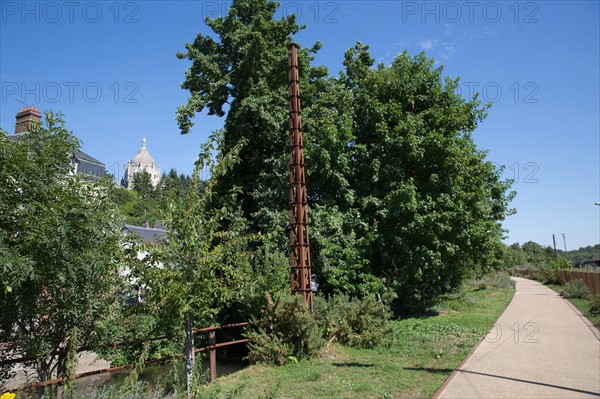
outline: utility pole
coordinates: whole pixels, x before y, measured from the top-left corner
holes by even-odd
[[[555,256],[555,260],[557,258],[557,254],[556,243],[555,235],[553,234],[552,233],[553,243]]]
[[[562,233],[563,240],[565,253],[567,252],[566,240],[566,236],[565,233]]]
[[[290,208],[290,255],[291,287],[292,293],[301,294],[307,307],[314,313],[312,291],[312,279],[308,228],[307,205],[307,196],[305,176],[305,171],[300,100],[299,85],[299,75],[297,55],[298,47],[293,43],[288,46],[289,54],[289,135],[290,163],[289,196]]]

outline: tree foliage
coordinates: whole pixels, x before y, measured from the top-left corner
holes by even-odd
[[[566,257],[571,262],[573,266],[578,266],[584,261],[600,255],[600,244],[593,245],[595,246],[590,246],[582,247],[576,250],[570,250],[566,252],[563,252]]]
[[[118,206],[122,216],[126,223],[139,226],[148,221],[150,226],[154,226],[157,221],[162,221],[166,216],[166,212],[171,201],[179,201],[183,199],[190,186],[191,177],[183,174],[178,175],[176,169],[172,169],[167,173],[162,175],[159,183],[157,187],[153,187],[150,181],[150,175],[145,171],[138,172],[134,177],[133,188],[129,189],[121,187],[114,187],[111,194],[112,198]],[[202,191],[203,182],[199,182],[198,190]]]
[[[114,316],[109,310],[117,298],[120,285],[118,270],[123,258],[123,251],[119,241],[119,226],[114,223],[116,214],[108,194],[110,186],[109,181],[84,178],[70,173],[72,156],[80,146],[78,140],[67,131],[60,116],[47,111],[45,126],[37,126],[18,138],[8,136],[6,132],[0,131],[0,307],[0,342],[9,342],[20,355],[34,358],[29,364],[36,367],[42,380],[49,378],[54,371],[64,372],[67,343],[76,339],[81,345],[93,347],[97,341],[97,325]],[[77,337],[72,336],[72,331],[77,331]]]
[[[145,306],[157,314],[158,318],[165,328],[169,325],[173,331],[182,331],[181,326],[186,317],[190,315],[195,325],[204,326],[214,321],[219,311],[237,290],[240,290],[247,277],[244,267],[246,254],[243,249],[252,237],[240,236],[238,228],[224,232],[218,229],[219,221],[233,210],[232,205],[235,201],[235,192],[231,193],[230,204],[219,209],[213,209],[207,206],[214,195],[213,188],[216,177],[221,175],[236,162],[237,155],[243,143],[227,154],[221,154],[214,163],[210,158],[213,140],[205,145],[191,179],[189,189],[183,194],[183,198],[178,198],[175,190],[166,213],[165,226],[168,230],[166,242],[149,247],[148,256],[138,264],[133,273],[148,289],[144,297]],[[211,178],[204,186],[200,180],[199,172],[205,165],[211,170]]]
[[[412,57],[406,52],[398,55],[390,65],[375,64],[366,45],[359,42],[345,53],[343,70],[338,77],[331,77],[326,67],[311,65],[321,44],[299,50],[300,70],[313,264],[326,293],[346,293],[360,295],[381,290],[383,284],[394,288],[398,292],[397,309],[410,309],[458,287],[467,274],[496,266],[502,233],[501,222],[510,212],[510,181],[501,181],[501,173],[474,144],[471,134],[486,115],[488,106],[481,104],[477,97],[465,99],[456,93],[459,79],[443,78],[443,69],[422,53]],[[220,151],[227,152],[241,137],[252,143],[240,153],[240,162],[227,174],[217,179],[217,193],[222,196],[233,187],[241,188],[237,206],[251,231],[271,232],[286,222],[288,209],[287,196],[288,152],[287,45],[292,41],[291,36],[305,27],[297,25],[293,15],[278,20],[274,18],[277,2],[235,0],[226,16],[206,20],[215,37],[199,34],[178,57],[192,62],[182,87],[190,92],[189,102],[178,109],[177,115],[182,134],[191,131],[193,115],[206,109],[210,115],[225,116],[224,139]]]
[[[137,193],[142,200],[147,200],[155,196],[155,189],[152,183],[150,174],[147,171],[143,170],[134,174],[132,184],[132,188],[134,188]]]
[[[346,52],[344,63],[346,69],[340,79],[354,95],[353,115],[355,139],[352,144],[353,162],[352,186],[356,191],[357,202],[363,221],[368,223],[372,238],[369,259],[376,273],[385,276],[396,284],[403,306],[421,303],[457,287],[469,272],[488,267],[502,231],[499,223],[507,214],[511,194],[505,194],[510,183],[500,181],[500,172],[485,157],[485,153],[476,148],[470,134],[485,116],[487,107],[480,105],[476,96],[468,102],[455,93],[459,79],[442,78],[442,68],[433,68],[433,61],[421,53],[413,58],[405,52],[397,56],[389,66],[379,64],[375,69],[367,47],[360,43]]]
[[[533,241],[528,241],[523,244],[515,243],[505,248],[505,263],[508,267],[519,268],[538,268],[563,269],[572,266],[569,259],[569,254],[562,251],[554,251],[552,247],[548,246],[544,247]]]

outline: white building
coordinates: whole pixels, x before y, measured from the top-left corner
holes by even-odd
[[[142,141],[142,145],[138,152],[126,165],[123,181],[123,186],[129,188],[133,188],[133,181],[136,173],[144,171],[150,175],[150,180],[153,187],[156,187],[160,180],[160,168],[153,159],[147,149],[145,136]]]

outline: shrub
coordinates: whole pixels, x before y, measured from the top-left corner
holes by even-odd
[[[485,276],[472,282],[472,285],[479,290],[485,289],[489,287],[495,287],[503,289],[512,289],[515,284],[513,280],[505,273],[501,273],[491,272]]]
[[[595,294],[597,295],[590,295],[590,314],[594,316],[599,316],[600,318],[600,294]]]
[[[560,294],[566,298],[587,298],[590,294],[589,289],[583,280],[572,280],[566,283],[563,287]]]
[[[354,347],[370,348],[382,344],[384,340],[391,332],[391,328],[387,321],[391,313],[389,307],[374,298],[374,296],[370,296],[360,299],[355,298],[351,300],[348,296],[340,295],[332,298],[329,302],[328,327],[327,327],[329,339],[337,338],[343,344]]]
[[[532,277],[536,280],[540,281],[543,284],[556,284],[560,282],[556,279],[556,274],[555,270],[549,267],[542,267],[536,271]]]
[[[510,277],[510,276],[504,273],[500,273],[502,274],[497,274],[493,277],[491,285],[498,288],[505,289],[513,289],[515,285],[515,283]]]
[[[283,365],[291,359],[301,360],[311,358],[319,354],[324,344],[320,328],[311,315],[306,309],[302,298],[298,295],[282,294],[274,303],[268,293],[266,294],[267,306],[263,313],[263,319],[255,321],[253,327],[246,329],[245,336],[251,340],[248,344],[249,352],[247,358],[250,362]]]
[[[549,264],[550,268],[552,268],[556,270],[563,270],[568,269],[572,266],[571,265],[568,260],[562,257],[560,257],[550,261]]]
[[[489,281],[486,279],[476,279],[478,280],[473,280],[472,285],[478,290],[485,290],[488,286]]]

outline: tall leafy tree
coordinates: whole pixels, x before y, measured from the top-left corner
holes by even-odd
[[[286,268],[287,241],[284,229],[277,228],[286,224],[289,218],[288,189],[288,80],[288,45],[292,40],[291,36],[305,27],[297,25],[294,14],[278,20],[273,19],[278,3],[264,0],[259,1],[235,0],[226,16],[205,21],[215,34],[214,38],[200,33],[193,42],[186,44],[186,52],[177,55],[192,62],[182,87],[191,93],[187,103],[178,109],[177,116],[182,133],[189,133],[195,113],[207,110],[209,115],[227,116],[220,151],[227,152],[241,139],[248,139],[248,145],[240,152],[240,162],[226,175],[218,178],[215,189],[222,199],[234,186],[240,189],[237,205],[252,230],[269,233],[269,243],[261,252],[266,258],[257,257],[256,273],[267,273],[259,262],[268,263],[278,258],[276,269]],[[353,204],[353,194],[347,176],[350,164],[346,146],[352,139],[351,98],[338,81],[330,77],[326,67],[312,67],[310,63],[322,44],[316,43],[313,47],[299,51],[299,59],[305,126],[306,159],[308,165],[309,193],[311,204],[323,204],[323,208],[314,212],[335,213],[336,225],[344,218],[343,211]],[[324,266],[316,269],[329,275],[346,274],[346,269],[361,269],[361,262],[355,264],[354,240],[339,234],[330,240],[327,234],[317,234],[312,242],[318,264]],[[352,234],[354,228],[347,217],[341,232]],[[212,206],[221,207],[218,195]],[[336,211],[331,207],[340,205],[340,210]],[[354,282],[338,286],[349,287]]]
[[[0,130],[0,240],[0,341],[9,342],[17,353],[31,360],[26,363],[36,368],[42,381],[65,371],[66,347],[71,340],[78,341],[81,345],[93,347],[98,340],[98,325],[114,316],[110,311],[118,295],[120,284],[118,271],[123,254],[115,211],[108,195],[111,184],[106,180],[92,180],[71,174],[71,158],[79,146],[78,140],[67,131],[60,116],[46,111],[45,125],[31,128],[29,133],[15,138]]]
[[[434,61],[422,53],[414,57],[405,52],[397,56],[389,66],[381,64],[376,66],[365,45],[359,43],[345,53],[345,70],[340,79],[353,94],[353,128],[355,140],[351,145],[353,166],[352,179],[363,221],[368,224],[372,240],[366,255],[377,273],[396,285],[403,309],[420,304],[458,286],[466,275],[475,270],[489,267],[502,234],[499,222],[511,212],[507,205],[514,194],[507,192],[511,183],[500,180],[500,171],[484,158],[486,153],[476,148],[470,134],[486,116],[487,107],[474,98],[467,100],[456,94],[458,79],[442,78],[442,67],[434,68]]]
[[[287,45],[291,40],[291,36],[304,27],[297,25],[294,14],[278,20],[273,18],[278,4],[267,0],[252,1],[246,0],[235,0],[226,16],[206,20],[206,24],[212,29],[216,37],[199,34],[192,43],[186,43],[186,53],[178,53],[178,57],[192,61],[182,87],[191,93],[188,102],[177,110],[177,117],[182,133],[189,133],[194,115],[206,109],[209,115],[223,116],[227,114],[222,145],[218,150],[226,153],[242,139],[248,140],[249,145],[240,152],[241,163],[219,181],[217,191],[224,194],[232,187],[240,187],[239,204],[246,217],[258,213],[256,223],[262,227],[275,223],[271,214],[263,215],[263,211],[273,203],[279,208],[286,203],[285,190],[285,178],[287,141]],[[304,51],[301,56],[305,66],[308,62],[308,52]]]
[[[510,212],[510,181],[500,181],[500,171],[485,159],[486,153],[476,148],[470,134],[486,116],[487,108],[477,98],[465,99],[456,94],[458,79],[443,78],[441,69],[422,53],[414,57],[402,53],[389,65],[375,65],[366,45],[359,43],[344,54],[344,69],[338,78],[331,77],[327,68],[311,65],[321,44],[317,43],[311,48],[302,48],[299,54],[306,160],[313,268],[321,277],[321,286],[328,293],[344,292],[359,296],[380,290],[384,283],[397,290],[399,307],[406,309],[423,303],[457,287],[467,274],[493,266],[502,230],[500,223]],[[237,186],[240,191],[238,206],[251,231],[275,232],[288,218],[287,45],[292,41],[291,36],[304,27],[297,25],[293,15],[276,21],[274,14],[278,4],[271,1],[235,0],[226,16],[206,21],[215,37],[200,34],[178,56],[192,62],[182,87],[190,92],[189,102],[178,109],[177,116],[182,133],[189,133],[195,113],[207,110],[209,115],[226,116],[221,151],[227,152],[243,137],[250,143],[240,154],[240,162],[230,173],[217,180],[214,206],[218,208],[227,191]],[[284,235],[277,240],[280,252],[287,252]]]

